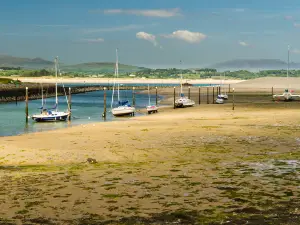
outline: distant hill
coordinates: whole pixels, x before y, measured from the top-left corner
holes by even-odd
[[[239,59],[235,60],[231,60],[215,64],[210,66],[210,68],[215,68],[219,70],[265,70],[272,69],[286,69],[287,67],[287,63],[281,60],[277,59]],[[296,69],[300,68],[300,63],[295,63],[291,62],[290,64],[290,68],[292,69]]]
[[[16,57],[4,55],[0,55],[0,66],[3,67],[19,67],[29,69],[40,69],[53,67],[53,62],[45,60],[41,58],[36,58],[30,59],[32,58],[26,58]]]
[[[88,72],[101,73],[105,73],[109,72],[112,73],[114,72],[115,64],[116,63],[106,62],[92,62],[88,63],[85,63],[73,65],[60,66],[63,71],[70,72]],[[132,66],[132,65],[119,64],[119,72],[122,73],[138,71],[144,69],[143,67]]]
[[[26,58],[16,57],[5,55],[0,55],[0,67],[20,67],[23,69],[54,69],[54,62],[42,59],[43,58]],[[114,72],[115,63],[107,62],[92,62],[73,65],[66,65],[60,62],[60,70],[67,72],[84,72],[99,73]],[[140,67],[129,65],[119,64],[119,73],[133,72],[145,69],[144,67]]]

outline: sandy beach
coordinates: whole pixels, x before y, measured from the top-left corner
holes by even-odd
[[[127,84],[139,83],[140,84],[150,84],[155,83],[155,84],[159,83],[161,84],[180,83],[180,79],[143,79],[133,78],[129,78],[127,79],[116,79],[116,82]],[[109,78],[67,78],[61,77],[63,78],[59,78],[59,81],[65,83],[95,83],[104,84],[113,83],[113,78],[107,79]],[[39,78],[17,77],[19,78],[14,77],[14,79],[18,79],[23,82],[50,83],[55,83],[55,78],[53,77],[41,77],[43,78],[37,77]],[[188,81],[188,83],[195,84],[220,84],[220,80],[210,79],[197,79],[187,80],[185,78],[183,82]],[[227,84],[232,84],[241,82],[244,80],[226,80],[222,83]]]
[[[9,224],[163,224],[171,223],[184,224],[278,224],[299,224],[299,179],[298,174],[300,169],[299,110],[299,102],[273,102],[269,93],[248,94],[239,90],[236,94],[235,110],[232,110],[232,96],[230,92],[228,102],[223,105],[201,103],[192,108],[174,109],[170,106],[165,107],[156,114],[110,122],[89,124],[59,130],[8,137],[0,137],[1,168],[0,209],[0,223]],[[164,104],[170,104],[172,99],[171,89],[165,91]],[[93,158],[98,162],[93,164],[87,162],[87,158]],[[197,99],[197,90],[192,93],[192,98]]]

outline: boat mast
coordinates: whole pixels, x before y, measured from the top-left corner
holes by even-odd
[[[116,76],[118,79],[118,49],[116,49]],[[118,103],[120,101],[120,97],[119,86],[119,81],[118,83]]]
[[[181,70],[181,74],[180,87],[180,96],[181,98],[183,93],[182,82],[182,72]],[[182,63],[181,59],[180,62],[180,67],[181,67]],[[181,69],[181,68],[180,68],[180,69]]]
[[[223,86],[225,86],[226,82],[226,72],[224,72],[224,79]],[[226,94],[226,90],[225,89],[224,94]]]
[[[56,113],[57,111],[58,107],[58,103],[57,88],[57,80],[58,70],[57,72],[58,67],[57,69],[58,55],[55,59],[55,72],[56,82],[55,86],[56,98]]]
[[[288,44],[288,57],[287,70],[287,82],[289,79],[289,55],[290,51],[290,47]],[[289,83],[289,87],[290,89],[290,85]]]
[[[150,92],[149,83],[148,85],[148,93],[149,103],[149,107],[151,105],[150,96]]]
[[[43,91],[43,86],[41,82],[41,86],[42,98],[42,110],[44,108],[44,104]]]

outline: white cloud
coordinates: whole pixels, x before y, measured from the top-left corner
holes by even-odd
[[[246,42],[242,41],[237,42],[239,43],[239,45],[246,47],[250,46],[250,44]]]
[[[298,49],[293,49],[292,48],[291,53],[297,54],[300,54],[300,50]]]
[[[109,32],[124,31],[138,29],[143,28],[143,26],[141,25],[137,25],[132,24],[128,25],[117,27],[98,28],[88,28],[83,30],[84,33],[90,33],[105,32]]]
[[[161,35],[166,38],[173,38],[185,41],[189,43],[198,43],[205,39],[207,36],[205,34],[198,32],[193,32],[186,30],[177,30],[172,33],[173,34]]]
[[[100,12],[106,14],[122,14],[133,15],[151,17],[156,17],[167,18],[171,17],[180,16],[181,15],[180,10],[179,8],[175,8],[171,9],[151,9],[147,10],[135,9],[114,9],[100,10],[90,11],[95,13]]]
[[[235,8],[234,11],[237,12],[244,12],[246,10],[242,8]]]
[[[285,16],[285,19],[288,20],[293,20],[293,17],[288,15],[289,16]]]
[[[156,40],[156,36],[152,34],[144,32],[138,32],[137,34],[136,32],[136,36],[138,39],[142,39],[150,42],[155,46],[159,45],[158,44]]]
[[[94,43],[99,43],[104,42],[104,39],[102,38],[95,38],[91,39],[81,39],[81,42]]]
[[[240,32],[240,34],[245,35],[252,35],[257,34],[257,32],[247,31],[243,32]]]
[[[293,26],[297,28],[300,28],[300,23],[294,23]]]
[[[36,25],[34,26],[43,27],[69,27],[72,25],[58,24],[44,24],[42,25]]]

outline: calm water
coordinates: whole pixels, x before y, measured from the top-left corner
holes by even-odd
[[[104,121],[102,117],[103,109],[103,91],[97,91],[93,92],[89,92],[80,94],[72,95],[72,122],[61,122],[37,123],[30,119],[28,124],[25,123],[25,102],[20,102],[16,105],[14,102],[10,103],[0,104],[0,136],[8,136],[31,132],[37,132],[62,128],[88,123]],[[148,103],[148,94],[139,94],[139,90],[136,90],[136,109],[145,108]],[[41,107],[41,100],[33,100],[29,102],[29,115],[35,114],[40,112],[39,107]],[[65,96],[59,96],[59,111],[67,111],[67,105]],[[131,90],[119,91],[123,99],[128,99],[132,105],[132,94]],[[110,89],[107,93],[107,110],[110,111],[111,98],[112,92]],[[55,98],[46,98],[46,107],[51,107],[55,105]],[[121,120],[125,118],[114,118],[111,113],[107,111],[107,116],[106,121],[115,120]],[[178,82],[177,84],[150,84],[150,86],[179,86]],[[155,90],[151,90],[151,100],[152,104],[155,103]],[[64,87],[83,85],[83,83],[79,83],[77,84],[65,84]],[[144,84],[123,84],[130,86],[144,86]],[[135,115],[139,116],[146,115],[137,112]],[[87,85],[100,85],[98,84],[84,83]],[[198,84],[197,86],[207,86],[207,84]],[[116,101],[116,96],[114,98]]]
[[[26,127],[25,118],[25,102],[20,102],[16,105],[15,103],[10,103],[0,104],[0,136],[5,136],[16,135],[29,132],[35,132],[56,129],[62,128],[70,126],[83,124],[87,123],[104,121],[102,117],[103,109],[103,91],[96,91],[80,94],[72,95],[72,119],[71,123],[67,122],[63,122],[37,123],[30,119],[28,124]],[[146,107],[148,103],[148,94],[136,94],[136,107],[137,109]],[[33,100],[29,102],[29,115],[35,114],[40,112],[39,107],[41,107],[41,100]],[[59,111],[67,111],[67,105],[65,96],[59,96]],[[120,91],[121,98],[127,98],[131,104],[132,102],[132,93],[129,89],[125,91]],[[46,107],[52,107],[55,103],[55,98],[46,98]],[[111,97],[112,91],[107,91],[107,110],[110,111]],[[121,118],[114,118],[108,111],[106,121],[115,120]],[[155,93],[154,90],[151,94],[151,102],[155,104]],[[136,116],[141,116],[141,113],[136,113]]]

